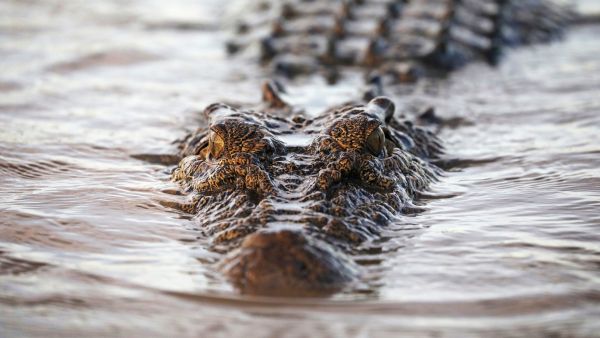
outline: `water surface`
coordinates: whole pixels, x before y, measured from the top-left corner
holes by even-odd
[[[425,84],[406,96],[396,96],[399,108],[432,102],[443,117],[462,117],[472,123],[440,131],[450,158],[462,159],[460,165],[446,174],[421,203],[426,212],[400,218],[377,243],[365,243],[356,259],[369,271],[363,282],[329,299],[288,300],[240,297],[209,265],[220,257],[209,250],[190,216],[161,205],[184,200],[183,196],[164,193],[176,188],[168,179],[167,167],[135,159],[136,154],[169,154],[175,151],[174,141],[197,126],[202,108],[215,101],[257,102],[263,71],[246,59],[227,59],[221,44],[228,38],[221,19],[233,12],[218,1],[79,1],[48,0],[37,2],[12,0],[0,2],[0,274],[0,337],[163,336],[284,337],[381,336],[397,337],[401,333],[414,336],[507,337],[593,337],[600,333],[600,95],[600,26],[576,26],[562,42],[511,52],[499,69],[474,64],[439,84]],[[354,97],[361,82],[359,75],[350,73],[344,85],[329,89],[322,79],[310,78],[290,88],[296,101],[313,110]],[[594,11],[593,1],[581,5]]]

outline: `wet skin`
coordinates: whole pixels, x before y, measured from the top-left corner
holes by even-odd
[[[368,72],[375,72],[387,76],[392,83],[413,83],[425,76],[441,75],[475,60],[482,60],[492,64],[497,64],[506,46],[511,46],[549,41],[560,35],[566,22],[570,20],[569,12],[550,1],[542,0],[407,0],[313,1],[291,0],[280,6],[278,1],[267,2],[247,21],[240,22],[237,34],[228,44],[228,50],[233,54],[245,50],[250,45],[260,45],[260,60],[275,74],[291,78],[304,74],[321,73],[332,82],[337,82],[343,76],[342,69],[346,67],[359,67]],[[265,11],[266,6],[272,9]]]
[[[432,163],[439,163],[442,146],[434,134],[398,117],[391,99],[382,96],[383,88],[400,83],[416,83],[423,77],[436,77],[474,60],[484,60],[495,65],[503,46],[548,41],[558,34],[569,17],[545,0],[433,1],[377,0],[304,2],[299,0],[286,2],[275,19],[256,12],[258,25],[240,24],[239,37],[229,44],[230,53],[244,50],[267,21],[272,27],[260,41],[262,62],[275,74],[289,77],[321,71],[332,82],[339,80],[341,67],[354,67],[365,71],[369,88],[362,101],[341,104],[313,117],[307,117],[300,108],[289,105],[282,98],[283,88],[274,81],[263,85],[263,104],[251,109],[234,108],[225,104],[213,104],[205,109],[208,125],[188,137],[181,145],[182,160],[171,176],[190,195],[190,203],[179,207],[195,216],[204,235],[212,239],[214,250],[228,254],[216,265],[242,293],[284,295],[320,295],[335,292],[359,278],[360,268],[350,259],[360,243],[380,238],[383,229],[407,211],[414,209],[413,202],[442,171]],[[454,124],[426,110],[418,120],[442,126]]]
[[[213,104],[205,109],[210,127],[200,129],[182,145],[182,160],[171,176],[190,194],[191,202],[183,207],[186,211],[195,214],[203,232],[212,239],[214,249],[228,253],[218,266],[242,292],[255,294],[302,295],[324,294],[337,291],[358,277],[361,270],[350,260],[350,254],[362,241],[378,238],[382,228],[395,220],[405,209],[412,209],[413,198],[434,180],[439,169],[427,161],[440,155],[441,144],[435,135],[395,116],[395,106],[387,97],[376,97],[365,104],[350,103],[328,110],[313,118],[304,117],[301,110],[284,103],[275,83],[269,82],[263,88],[263,105],[251,110],[238,109],[222,104]],[[299,137],[308,140],[302,144],[284,143],[292,137]]]

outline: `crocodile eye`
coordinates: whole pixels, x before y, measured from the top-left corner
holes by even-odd
[[[385,136],[383,130],[379,126],[369,135],[366,141],[366,146],[368,151],[375,156],[379,156],[383,150],[385,145]]]
[[[212,157],[216,159],[217,158],[219,158],[222,154],[224,150],[224,142],[223,138],[216,133],[211,131],[210,133],[209,140],[208,148]]]

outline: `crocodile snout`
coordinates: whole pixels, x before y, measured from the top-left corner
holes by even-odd
[[[263,230],[247,236],[241,246],[233,252],[221,263],[220,267],[230,280],[242,293],[258,295],[281,296],[320,296],[330,294],[338,291],[356,279],[358,272],[357,266],[341,252],[325,242],[315,238],[306,236],[302,231],[287,230]]]

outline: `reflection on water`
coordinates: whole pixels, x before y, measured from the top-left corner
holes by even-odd
[[[356,259],[370,271],[363,284],[327,300],[252,299],[237,296],[209,267],[216,259],[188,216],[161,206],[161,202],[183,202],[183,196],[164,193],[174,190],[164,167],[136,159],[132,155],[173,153],[173,141],[198,124],[200,110],[209,103],[227,98],[243,102],[256,102],[261,71],[243,61],[226,59],[221,43],[226,37],[218,28],[224,10],[218,1],[181,1],[167,5],[158,1],[48,2],[5,1],[0,4],[0,211],[0,336],[87,336],[91,335],[150,336],[243,336],[250,332],[262,336],[397,336],[398,332],[420,336],[594,336],[600,329],[596,320],[600,315],[600,170],[600,61],[599,26],[577,26],[565,42],[513,52],[498,70],[475,64],[437,86],[434,98],[423,89],[399,100],[407,105],[425,100],[435,104],[443,116],[465,118],[473,123],[441,131],[450,157],[470,160],[471,166],[452,169],[422,201],[426,212],[406,217],[385,232],[381,243],[366,243]],[[351,86],[326,89],[322,79],[307,79],[312,86],[297,87],[297,99],[316,109],[352,96],[361,80],[356,76],[348,78]]]

